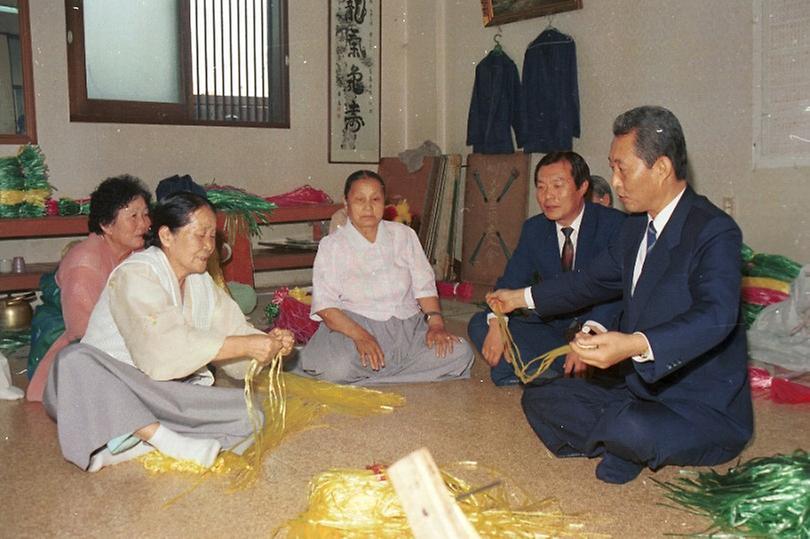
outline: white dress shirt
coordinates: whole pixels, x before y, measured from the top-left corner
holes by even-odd
[[[573,222],[569,225],[573,230],[570,237],[574,248],[574,257],[572,260],[572,268],[576,268],[577,245],[578,235],[580,229],[585,207],[583,203],[582,208]],[[555,226],[557,234],[558,248],[561,256],[565,240],[565,236],[562,230],[565,226],[555,221]],[[524,290],[524,296],[528,309],[534,309],[535,305],[531,293],[531,287],[526,287]]]

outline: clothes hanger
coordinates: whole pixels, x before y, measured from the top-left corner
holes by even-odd
[[[500,39],[503,37],[501,32],[501,28],[502,27],[498,26],[498,32],[493,36],[493,40],[495,44],[494,48],[492,50],[493,53],[498,54],[503,54],[502,44],[501,46]]]
[[[547,24],[545,28],[541,34],[542,35],[549,31],[554,31],[559,33],[563,35],[566,39],[538,43],[531,47],[537,46],[541,46],[559,44],[563,44],[570,43],[572,40],[570,36],[561,33],[552,23],[554,15],[550,15]]]

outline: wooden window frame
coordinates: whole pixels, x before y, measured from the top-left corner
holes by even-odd
[[[194,118],[194,98],[192,94],[190,6],[189,0],[180,0],[179,9],[180,29],[180,80],[183,103],[164,103],[140,101],[92,99],[87,97],[83,0],[65,0],[67,35],[68,78],[70,109],[70,120],[78,122],[100,122],[181,125],[200,125],[265,128],[290,128],[288,49],[289,45],[287,0],[277,0],[282,21],[280,26],[281,66],[278,80],[269,82],[268,88],[278,88],[280,95],[276,95],[283,108],[278,118],[263,122],[199,120]]]
[[[37,144],[35,105],[35,95],[33,75],[32,47],[30,27],[30,14],[28,0],[18,0],[17,4],[22,75],[23,79],[23,92],[25,120],[25,133],[18,134],[14,133],[0,134],[0,144]]]

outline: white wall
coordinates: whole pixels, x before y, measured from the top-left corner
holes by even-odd
[[[279,194],[304,184],[310,184],[326,191],[337,201],[342,201],[342,186],[346,176],[362,165],[328,163],[327,132],[327,3],[319,0],[289,0],[291,128],[282,129],[90,123],[70,122],[66,56],[64,2],[51,0],[30,2],[32,34],[38,141],[46,156],[51,182],[58,190],[55,196],[86,197],[104,177],[127,172],[140,177],[154,189],[160,179],[176,174],[190,174],[200,183],[216,182],[235,185],[261,195]],[[382,155],[394,155],[405,148],[406,44],[407,5],[405,0],[386,0],[382,12],[383,57],[382,62]],[[0,241],[0,257],[23,255],[30,262],[54,260],[65,240],[38,240],[25,242]],[[18,146],[0,146],[0,155],[13,155]]]
[[[720,205],[724,196],[734,196],[736,218],[744,231],[744,239],[757,251],[785,254],[805,263],[810,262],[810,223],[804,210],[810,206],[810,167],[756,171],[752,170],[752,57],[753,13],[751,0],[584,0],[584,10],[554,15],[553,26],[576,39],[581,108],[582,138],[574,141],[574,150],[586,157],[594,172],[609,178],[607,163],[612,121],[619,113],[641,104],[658,104],[671,109],[679,118],[685,131],[694,187]],[[491,49],[497,28],[482,28],[479,0],[444,0],[436,9],[443,37],[437,62],[445,66],[443,89],[437,106],[447,125],[434,131],[440,145],[447,151],[470,152],[465,145],[467,113],[476,64]],[[501,26],[503,47],[521,69],[525,47],[548,25],[548,18],[538,18]],[[420,130],[409,125],[409,134]]]
[[[752,170],[752,0],[585,0],[583,10],[553,16],[554,27],[575,37],[578,52],[582,134],[573,147],[587,159],[595,173],[608,176],[607,157],[613,117],[627,109],[642,104],[660,104],[673,110],[684,125],[695,188],[719,204],[723,196],[734,196],[736,217],[747,241],[755,250],[786,255],[810,263],[810,235],[805,208],[810,207],[810,168]],[[63,2],[31,2],[38,135],[51,171],[51,180],[62,196],[86,196],[103,177],[128,172],[139,175],[153,187],[161,178],[177,173],[189,173],[201,182],[215,181],[237,185],[260,194],[280,193],[308,182],[339,200],[344,177],[358,166],[327,164],[326,131],[327,7],[318,0],[290,0],[291,129],[276,129],[69,123]],[[491,49],[496,28],[482,28],[479,0],[383,0],[382,151],[389,156],[431,139],[448,152],[466,153],[466,121],[475,65]],[[504,49],[520,67],[526,46],[545,28],[548,18],[538,18],[502,26]],[[32,261],[53,259],[51,240],[28,242],[0,242],[0,257],[23,254]],[[17,147],[0,146],[0,154],[12,154]]]

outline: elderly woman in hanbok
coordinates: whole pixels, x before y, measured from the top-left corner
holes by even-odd
[[[144,236],[150,227],[149,210],[152,195],[139,179],[129,175],[122,175],[105,179],[91,194],[88,220],[89,236],[68,249],[60,263],[55,278],[59,290],[61,314],[56,306],[45,305],[38,307],[36,322],[41,316],[46,325],[34,324],[38,331],[32,331],[31,355],[28,363],[30,381],[27,388],[26,396],[29,401],[41,401],[50,368],[57,353],[70,343],[79,339],[84,335],[91,312],[101,293],[112,270],[131,253],[144,247]],[[60,320],[64,325],[64,331],[54,339],[60,326]]]
[[[468,377],[474,355],[469,343],[446,330],[435,283],[435,276],[414,231],[404,224],[383,220],[385,186],[382,178],[373,171],[360,170],[347,177],[344,192],[348,222],[321,240],[314,264],[311,318],[322,323],[301,353],[295,372],[331,382],[362,385],[445,380]]]
[[[153,450],[209,468],[222,448],[244,450],[252,429],[241,388],[210,387],[215,381],[207,366],[213,363],[234,378],[244,377],[251,357],[266,365],[279,353],[287,355],[295,342],[290,332],[279,330],[266,334],[252,327],[227,293],[216,285],[206,271],[207,260],[215,248],[216,220],[214,209],[204,197],[181,191],[162,200],[153,210],[149,241],[150,247],[129,257],[113,271],[92,314],[82,342],[67,347],[59,354],[51,370],[43,399],[47,411],[57,422],[59,440],[64,458],[89,471],[136,457]]]

